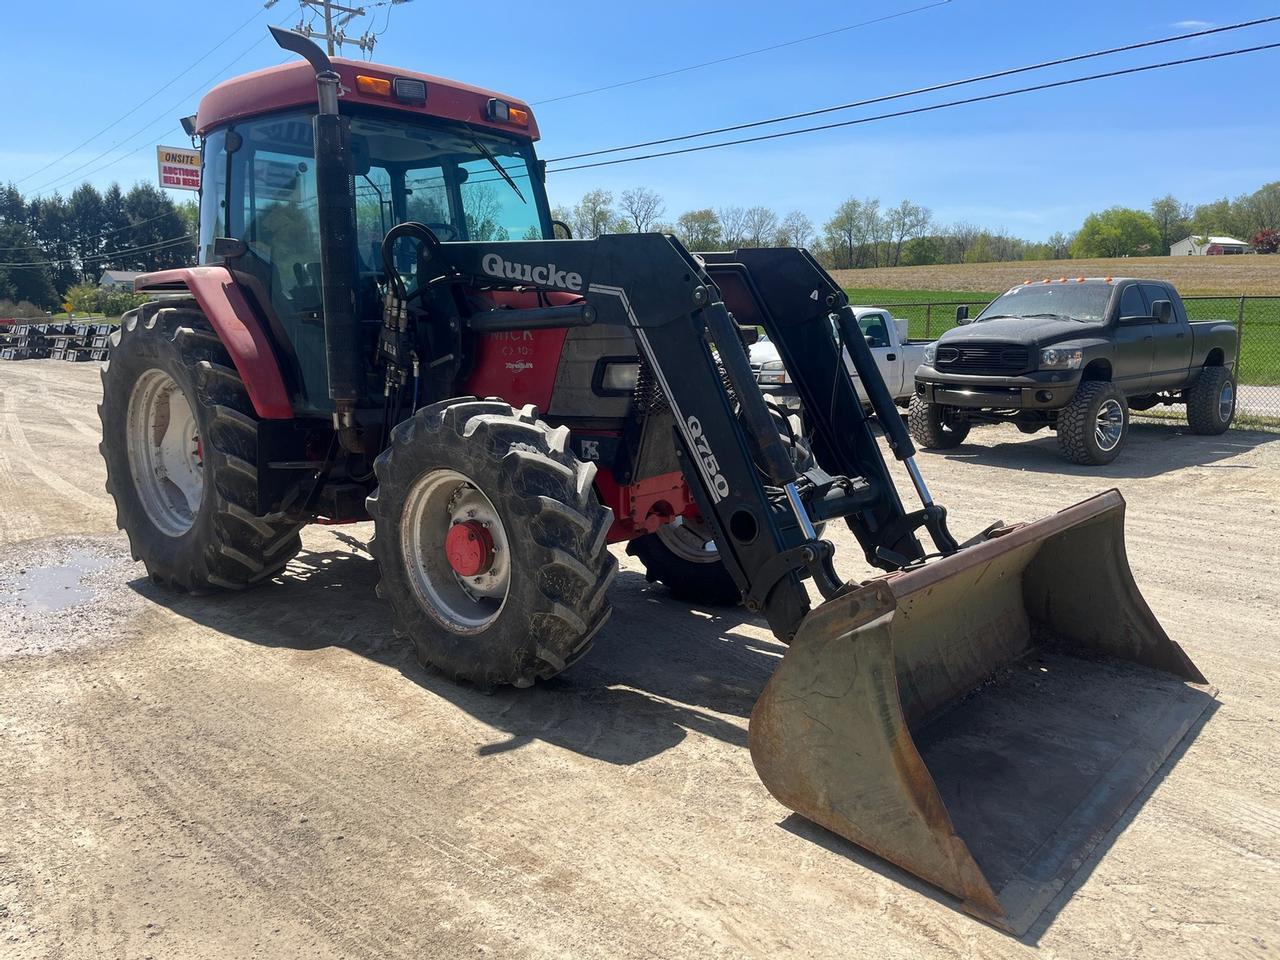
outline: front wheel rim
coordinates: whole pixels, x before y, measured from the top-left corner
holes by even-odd
[[[1095,418],[1094,434],[1097,445],[1104,452],[1109,452],[1117,446],[1123,433],[1124,425],[1124,412],[1119,402],[1113,398],[1108,398],[1100,407]]]
[[[1223,385],[1220,391],[1219,400],[1219,416],[1222,421],[1226,422],[1230,420],[1233,411],[1234,401],[1234,386],[1231,380],[1227,380]]]
[[[472,479],[457,471],[443,468],[426,473],[411,487],[400,522],[403,560],[411,588],[420,606],[447,629],[460,634],[476,634],[490,626],[500,615],[509,593],[512,564],[509,543],[500,515],[489,498]],[[446,554],[446,539],[452,526],[470,522],[484,526],[492,542],[492,559],[488,569],[476,576],[464,577],[453,568]]]
[[[204,492],[203,449],[194,410],[185,393],[171,376],[158,369],[150,369],[137,380],[130,396],[126,419],[126,445],[131,473],[140,502],[151,521],[165,536],[180,537],[191,529],[199,512]]]

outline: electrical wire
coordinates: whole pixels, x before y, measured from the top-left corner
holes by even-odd
[[[622,158],[548,169],[548,173],[586,169],[710,150],[725,147],[772,140],[888,119],[924,113],[964,105],[996,100],[1017,95],[1068,86],[1082,83],[1219,59],[1280,48],[1280,42],[1145,65],[1040,84],[866,117],[769,134]]]
[[[676,75],[793,46],[871,25],[892,20],[949,4],[952,0],[938,0],[931,3],[793,40],[666,71],[563,95],[530,102],[532,106],[553,103]]]
[[[85,179],[113,166],[143,150],[155,146],[151,143],[145,143],[86,173],[80,174],[81,170],[101,159],[125,144],[151,132],[162,122],[171,123],[171,116],[193,96],[203,93],[229,69],[269,39],[270,35],[265,35],[222,67],[211,77],[185,95],[170,108],[133,134],[123,138],[113,145],[72,170],[58,176],[32,191],[33,195],[38,195],[51,188],[56,189],[75,179]]]
[[[122,226],[90,238],[74,238],[72,242],[77,243],[84,243],[104,239],[109,236],[147,224],[174,215],[171,211],[156,216]],[[0,251],[30,249],[39,249],[38,244],[25,244],[9,247],[0,247]]]
[[[190,63],[186,68],[162,85],[148,97],[104,127],[53,161],[15,181],[14,185],[22,183],[45,172],[74,154],[83,147],[110,130],[166,91],[175,82],[180,79],[205,60],[237,34],[246,28],[264,13],[266,9],[260,9],[216,44],[200,57]]]
[[[68,258],[20,263],[0,262],[0,268],[26,268],[72,266],[79,264],[114,259],[133,253],[157,250],[192,241],[192,237],[188,233],[178,237],[130,248],[124,248],[109,253],[97,254],[82,259],[76,258]]]
[[[1280,15],[1277,15],[1089,52],[966,78],[827,107],[766,119],[711,129],[683,135],[652,140],[558,157],[546,162],[554,163],[678,142],[735,131],[779,123],[896,100],[1082,61],[1261,25],[1280,21]]]

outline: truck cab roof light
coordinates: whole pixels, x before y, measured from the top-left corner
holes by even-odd
[[[386,96],[391,96],[391,80],[364,75],[356,75],[356,90],[365,95]]]
[[[416,105],[425,105],[427,98],[427,86],[424,80],[402,77],[398,77],[393,80],[393,90],[395,98],[401,102]]]
[[[496,98],[491,98],[487,105],[487,117],[490,121],[528,127],[530,116],[527,110],[513,106],[507,102]]]

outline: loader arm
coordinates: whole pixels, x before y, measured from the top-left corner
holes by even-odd
[[[816,538],[810,512],[827,519],[847,515],[866,552],[882,566],[895,567],[880,556],[887,550],[904,563],[924,556],[912,530],[922,522],[904,512],[829,328],[825,295],[839,290],[820,268],[801,256],[790,262],[826,285],[820,314],[792,302],[793,313],[805,312],[803,322],[786,328],[820,374],[807,387],[807,401],[832,413],[823,421],[821,462],[840,473],[798,477],[752,374],[739,331],[711,274],[674,239],[653,233],[549,243],[543,241],[423,245],[419,277],[470,284],[531,286],[580,294],[592,308],[595,323],[622,325],[634,334],[638,353],[652,369],[675,415],[677,451],[700,510],[712,527],[721,556],[751,609],[763,612],[777,636],[789,641],[810,607],[802,576],[811,574],[826,597],[844,586],[831,568],[831,545]]]

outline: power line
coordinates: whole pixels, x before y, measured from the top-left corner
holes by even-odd
[[[1000,99],[1007,97],[1104,79],[1280,48],[1279,42],[1194,57],[1151,64],[1051,82],[867,117],[769,134],[642,155],[549,169],[548,173],[586,169],[709,150],[724,147],[784,138],[798,135],[934,111],[946,108]]]
[[[71,242],[81,243],[104,239],[109,236],[147,224],[168,217],[176,215],[176,212],[166,212],[157,216],[125,225],[89,238],[76,238]],[[39,244],[25,244],[8,247],[0,247],[0,250],[40,249]]]
[[[183,236],[166,239],[152,243],[146,243],[139,247],[124,247],[109,253],[96,253],[81,260],[76,257],[66,257],[60,260],[35,260],[20,264],[6,264],[0,261],[0,268],[36,268],[36,266],[75,266],[79,264],[89,264],[102,260],[112,260],[133,253],[160,250],[167,247],[173,247],[180,243],[191,242],[191,234],[185,232]]]
[[[546,99],[530,102],[534,106],[557,102],[659,79],[773,51],[823,38],[867,26],[892,20],[949,4],[952,0],[939,0],[931,3],[808,36],[679,68]]]
[[[162,94],[175,82],[188,73],[205,60],[237,34],[246,28],[265,11],[259,10],[211,48],[203,55],[190,63],[186,68],[162,85],[148,97],[104,127],[53,161],[14,182],[16,184],[22,183],[54,167],[103,134],[107,132]]]
[[[948,89],[1091,59],[1280,21],[1280,16],[1271,16],[1224,26],[1205,29],[1017,67],[972,77],[783,116],[722,127],[704,131],[558,157],[546,162],[554,163],[689,140],[866,106]]]
[[[38,195],[45,190],[58,187],[78,178],[85,179],[153,145],[146,143],[84,174],[80,174],[81,170],[101,159],[125,144],[147,134],[162,122],[171,122],[172,115],[193,96],[206,90],[231,67],[254,51],[258,47],[269,39],[269,35],[264,35],[233,59],[227,63],[212,76],[184,96],[168,109],[133,134],[125,137],[74,169],[56,177],[32,191],[33,195]]]

